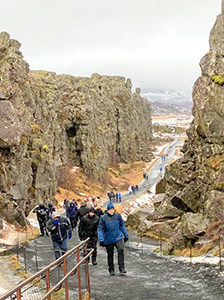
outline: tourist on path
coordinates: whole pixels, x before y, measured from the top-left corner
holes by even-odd
[[[95,213],[94,208],[91,208],[89,212],[82,218],[79,224],[78,231],[79,236],[80,240],[84,240],[88,238],[91,238],[88,240],[87,247],[90,252],[91,248],[95,249],[94,250],[92,254],[92,263],[93,265],[97,265],[96,259],[97,255],[97,231],[99,222],[99,218]]]
[[[66,216],[69,218],[72,229],[76,228],[77,223],[76,220],[76,214],[78,210],[78,209],[74,202],[73,201],[71,202],[69,207],[67,207],[66,212]]]
[[[104,216],[104,213],[100,207],[96,207],[95,210],[95,214],[100,218],[103,214]]]
[[[39,204],[33,211],[33,213],[36,213],[38,222],[39,224],[41,235],[44,236],[46,232],[46,235],[48,235],[48,234],[46,230],[46,224],[48,220],[48,218],[47,207],[43,204]]]
[[[81,205],[76,214],[76,223],[79,219],[81,221],[82,218],[89,212],[90,208],[88,207],[87,206],[86,202],[82,202]]]
[[[52,217],[53,212],[55,212],[55,209],[52,203],[50,202],[48,203],[47,212],[48,220],[53,218]]]
[[[106,247],[109,272],[111,276],[115,276],[114,261],[114,247],[118,248],[117,249],[118,255],[118,263],[120,274],[123,275],[126,273],[124,263],[124,244],[128,239],[128,234],[123,220],[120,214],[115,212],[114,206],[111,202],[107,206],[107,211],[105,215],[101,217],[98,229],[98,237],[100,242],[100,246],[104,246]],[[124,235],[124,241],[122,240]]]
[[[63,208],[66,210],[68,206],[69,208],[70,204],[68,200],[66,199],[64,199]]]
[[[71,227],[69,222],[66,218],[62,217],[56,212],[54,212],[52,218],[47,223],[47,230],[51,235],[54,251],[55,249],[55,258],[57,259],[67,251],[67,237],[69,240],[72,236],[72,232]]]
[[[119,192],[118,194],[119,202],[121,202],[121,193]]]
[[[116,194],[116,202],[118,202],[118,197],[119,199],[117,191]]]

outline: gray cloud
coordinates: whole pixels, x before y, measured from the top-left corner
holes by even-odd
[[[0,28],[22,43],[22,52],[31,69],[43,69],[60,73],[69,73],[74,75],[89,76],[93,73],[97,72],[101,74],[116,75],[121,75],[132,78],[134,86],[154,88],[164,88],[189,91],[200,73],[199,60],[209,49],[208,39],[210,31],[215,21],[216,17],[221,12],[221,0],[190,0],[186,1],[172,0],[84,0],[0,0],[1,8]]]

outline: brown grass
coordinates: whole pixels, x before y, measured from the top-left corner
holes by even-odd
[[[127,191],[129,186],[138,184],[143,178],[143,172],[146,167],[148,163],[141,161],[137,161],[128,164],[120,163],[114,163],[110,166],[107,174],[106,174],[104,182],[100,182],[93,179],[89,177],[85,174],[81,168],[76,168],[75,171],[73,167],[63,169],[62,172],[63,173],[59,182],[60,186],[57,193],[56,193],[55,197],[61,207],[64,199],[68,199],[70,202],[73,198],[77,201],[82,200],[87,196],[106,198],[108,190],[119,191],[122,193]]]
[[[190,257],[190,254],[193,258],[194,257],[200,256],[207,253],[214,248],[214,244],[213,242],[209,242],[202,246],[196,245],[198,246],[192,247],[191,251],[191,255],[190,252],[190,248],[179,249],[175,249],[172,254],[174,255],[181,256],[185,256]]]
[[[142,234],[139,232],[138,231],[138,236],[144,236],[158,240],[160,240],[160,236],[159,236],[154,233],[150,232],[146,232]],[[161,240],[167,242],[169,241],[169,239],[164,237],[161,237]]]

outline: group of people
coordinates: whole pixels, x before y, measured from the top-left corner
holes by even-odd
[[[114,259],[114,247],[116,247],[118,254],[118,263],[120,274],[123,275],[126,273],[124,263],[124,244],[128,239],[128,234],[123,220],[120,214],[116,212],[113,203],[110,202],[107,206],[107,209],[104,213],[101,208],[97,207],[89,206],[87,201],[83,201],[79,208],[75,201],[65,201],[64,206],[67,218],[61,216],[58,212],[54,210],[46,223],[45,227],[46,234],[50,233],[52,241],[56,260],[67,251],[67,239],[72,239],[72,229],[76,228],[78,222],[78,235],[81,241],[89,238],[87,246],[88,249],[94,249],[92,256],[92,264],[97,266],[97,241],[99,240],[100,246],[105,247],[107,254],[108,269],[111,276],[115,276]],[[38,214],[36,215],[40,225],[41,235],[43,225],[42,220],[38,218],[40,212],[45,206],[41,204],[33,211]]]
[[[121,193],[119,192],[114,193],[113,191],[109,191],[107,192],[108,200],[111,202],[116,202],[114,201],[118,202],[121,202]]]
[[[134,185],[136,186],[133,185],[131,186],[129,186],[128,190],[130,195],[131,194],[133,193],[134,195],[136,191],[137,192],[139,188],[138,185]]]

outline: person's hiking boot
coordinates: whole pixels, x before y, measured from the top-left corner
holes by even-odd
[[[122,268],[119,268],[120,274],[121,275],[125,275],[127,273],[124,267],[120,267]]]
[[[115,276],[115,274],[114,270],[111,270],[110,272],[110,276]]]
[[[92,265],[97,265],[96,258],[97,257],[92,257]]]

